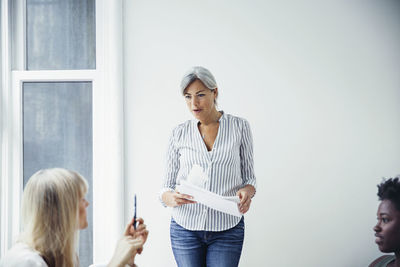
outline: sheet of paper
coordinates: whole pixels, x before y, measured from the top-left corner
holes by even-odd
[[[241,217],[242,215],[238,209],[239,197],[235,196],[236,197],[224,197],[214,193],[206,190],[190,183],[184,180],[177,186],[177,190],[181,193],[187,194],[193,196],[195,202],[201,203],[209,207],[222,212],[232,215],[236,216]]]
[[[200,165],[194,164],[191,170],[186,178],[186,181],[191,184],[199,187],[203,187],[203,186],[206,182],[208,180],[208,176],[204,173],[202,168]]]

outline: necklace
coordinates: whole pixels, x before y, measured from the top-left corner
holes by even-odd
[[[202,139],[205,140],[205,135],[206,137],[205,133],[201,132],[201,126],[200,128],[201,123],[200,121],[199,127],[199,131],[200,129]],[[219,119],[220,119],[222,115],[219,111],[217,117],[215,120],[216,123],[219,123]]]

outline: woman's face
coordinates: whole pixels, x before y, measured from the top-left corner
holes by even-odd
[[[217,96],[217,88],[212,91],[205,86],[200,80],[196,80],[190,84],[186,89],[184,95],[186,102],[188,107],[191,112],[198,120],[203,121],[212,116],[215,109],[215,100]]]
[[[378,208],[377,216],[378,222],[374,228],[376,238],[375,242],[378,244],[379,250],[385,253],[394,252],[400,251],[400,211],[398,211],[392,201],[388,200],[383,200],[380,204]]]
[[[79,229],[85,229],[88,225],[87,216],[87,212],[86,208],[89,206],[89,202],[84,198],[86,197],[82,197],[80,200],[79,205]]]

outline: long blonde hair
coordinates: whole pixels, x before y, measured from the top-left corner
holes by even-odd
[[[59,267],[69,267],[78,266],[79,262],[76,253],[78,238],[79,203],[81,198],[86,194],[88,187],[86,180],[78,173],[64,169],[58,168],[41,170],[37,172],[31,177],[27,183],[23,194],[22,207],[22,217],[24,230],[21,236],[20,240],[39,252],[49,267],[55,266]]]

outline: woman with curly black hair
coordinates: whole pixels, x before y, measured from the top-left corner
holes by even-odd
[[[400,184],[399,177],[391,178],[378,185],[378,197],[381,202],[378,208],[377,215],[378,222],[373,229],[375,232],[376,240],[375,240],[381,252],[386,253],[394,253],[394,255],[389,255],[381,256],[369,265],[369,267],[400,267]]]

